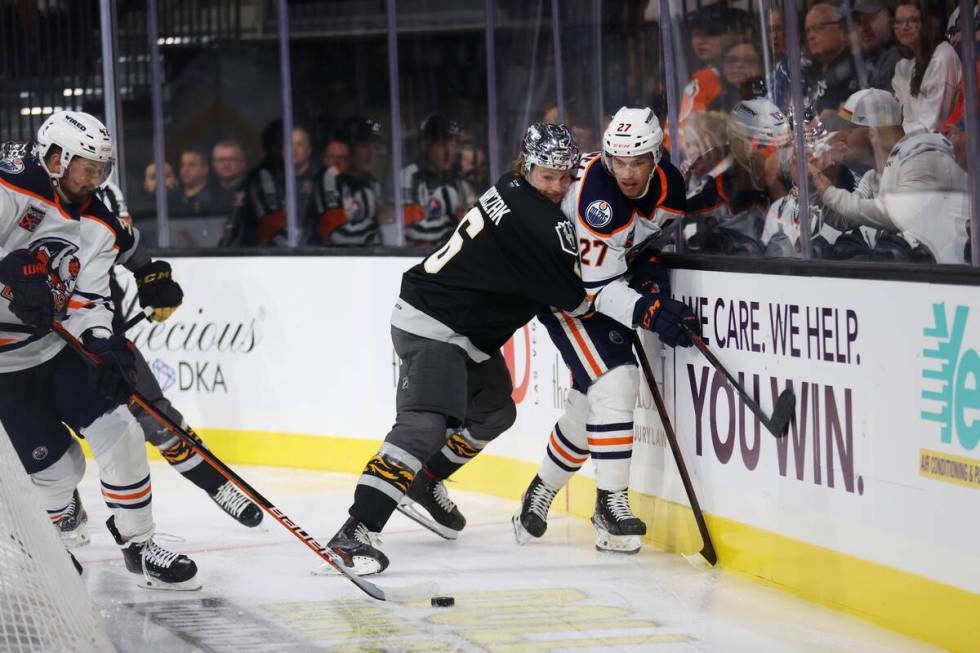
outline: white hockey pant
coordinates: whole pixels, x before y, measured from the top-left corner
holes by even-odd
[[[151,486],[143,432],[126,406],[119,406],[97,419],[80,433],[89,443],[100,472],[102,496],[115,518],[116,527],[125,541],[147,541],[152,535],[154,525],[151,507]],[[43,503],[50,514],[65,510],[85,470],[85,460],[78,442],[74,438],[65,454],[50,467],[31,475],[32,481],[41,490]]]

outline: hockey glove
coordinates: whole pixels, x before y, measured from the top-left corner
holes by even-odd
[[[12,313],[27,325],[34,327],[38,334],[48,330],[53,319],[54,303],[49,283],[46,264],[38,259],[26,248],[13,251],[0,261],[0,282],[4,285],[3,296],[10,301],[9,307]]]
[[[631,288],[642,294],[660,294],[670,296],[670,282],[668,272],[662,264],[658,254],[640,254],[630,264],[631,279],[629,284]]]
[[[686,304],[661,294],[649,294],[641,297],[635,305],[633,319],[634,327],[638,326],[657,333],[664,344],[671,347],[689,347],[694,343],[686,330],[682,328],[682,324],[695,334],[700,335],[700,322],[697,317]]]
[[[135,356],[131,343],[119,334],[106,338],[95,337],[89,331],[82,338],[85,348],[100,359],[99,365],[91,368],[89,380],[98,395],[122,404],[127,403],[136,381],[137,374]]]
[[[144,265],[135,272],[139,302],[142,308],[150,307],[154,309],[149,319],[160,322],[168,319],[181,304],[183,299],[182,287],[173,280],[171,266],[166,261],[158,260]]]

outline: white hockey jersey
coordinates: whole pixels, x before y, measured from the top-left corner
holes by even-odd
[[[583,156],[576,179],[562,200],[562,210],[575,226],[579,243],[583,283],[597,311],[631,328],[634,308],[641,295],[627,285],[628,253],[653,238],[658,237],[686,214],[685,182],[680,172],[670,162],[662,161],[656,168],[647,193],[643,198],[632,200],[625,197],[618,187],[614,178],[603,166],[599,153]]]
[[[79,336],[90,328],[101,327],[111,330],[112,317],[109,290],[108,270],[115,260],[117,250],[128,245],[125,235],[121,240],[115,235],[123,230],[119,222],[96,197],[81,206],[65,204],[53,188],[46,172],[32,157],[0,159],[0,258],[17,249],[28,249],[47,266],[49,283],[54,297],[55,315],[72,334]],[[0,372],[16,371],[38,365],[55,356],[65,346],[59,337],[50,331],[39,336],[8,309],[12,292],[8,286],[0,290]]]

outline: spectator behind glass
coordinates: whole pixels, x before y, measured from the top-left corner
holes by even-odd
[[[892,88],[891,82],[897,62],[901,57],[894,43],[891,12],[888,6],[878,0],[857,0],[853,3],[852,16],[854,31],[852,37],[857,43],[864,62],[868,87],[888,90]]]
[[[903,114],[903,128],[906,134],[912,134],[937,131],[940,125],[953,108],[962,74],[962,67],[955,49],[945,41],[937,42],[936,36],[926,20],[930,14],[923,11],[924,5],[917,0],[899,0],[895,13],[894,29],[902,59],[897,63],[893,80],[893,89],[901,105]]]
[[[312,199],[319,175],[312,161],[313,147],[309,131],[303,127],[295,127],[292,134],[293,150],[293,157],[297,195],[297,214],[301,223],[308,218],[313,208]]]
[[[265,155],[256,167],[249,170],[243,183],[241,203],[234,210],[225,226],[220,246],[282,246],[287,244],[286,232],[285,191],[283,152],[283,124],[281,120],[275,120],[268,123],[261,132],[260,139]]]
[[[155,163],[149,163],[145,170],[143,189],[147,195],[151,197],[155,196],[155,193],[157,184]],[[171,165],[165,162],[164,175],[165,186],[168,192],[176,190],[177,185],[177,180],[175,176]]]
[[[332,139],[325,148],[322,161],[324,169],[334,169],[337,174],[344,174],[348,172],[351,166],[350,146],[345,142],[337,139]]]
[[[709,110],[716,111],[729,112],[738,102],[755,97],[758,87],[762,85],[762,61],[761,54],[753,42],[743,41],[732,45],[725,53],[722,59],[722,91],[709,105]]]
[[[965,76],[960,82],[959,91],[953,109],[940,128],[940,132],[953,144],[957,162],[965,171],[967,168],[967,154],[968,140],[966,136],[965,117]],[[946,36],[949,42],[955,49],[959,49],[961,38],[959,22],[959,8],[957,8],[950,17],[947,27]],[[976,77],[980,88],[980,59],[976,66]],[[980,1],[974,8],[975,19],[980,18]],[[975,34],[975,39],[980,49],[980,29]],[[980,25],[979,19],[976,25]]]
[[[774,64],[770,77],[767,83],[771,96],[771,100],[784,112],[788,111],[790,103],[790,91],[789,68],[786,50],[785,23],[784,15],[782,9],[772,9],[769,14],[767,29],[770,50]],[[804,66],[808,63],[804,60]]]
[[[214,186],[215,192],[214,209],[216,213],[228,214],[240,199],[240,195],[246,172],[246,161],[243,149],[236,140],[222,140],[213,146],[211,158],[212,169],[217,182]]]
[[[210,179],[210,167],[207,161],[207,157],[202,149],[194,148],[189,148],[182,151],[180,155],[180,167],[179,171],[180,183],[178,196],[179,204],[173,208],[173,213],[180,216],[205,215],[215,212],[217,208],[217,191]]]
[[[451,234],[460,218],[466,213],[475,201],[475,197],[471,197],[453,165],[457,138],[459,133],[458,124],[439,113],[432,113],[424,119],[419,128],[418,160],[402,169],[401,173],[403,208],[403,218],[406,225],[405,236],[408,243],[419,246],[428,246],[440,244]]]
[[[237,141],[229,139],[216,143],[212,149],[211,164],[218,184],[223,191],[234,193],[240,189],[245,177],[247,164],[243,149]]]
[[[346,120],[342,128],[326,150],[331,162],[321,174],[314,197],[315,210],[306,228],[305,244],[313,245],[344,246],[367,246],[379,244],[380,184],[371,171],[381,135],[381,124],[357,115]]]
[[[486,156],[483,150],[477,147],[471,142],[462,148],[459,153],[459,168],[460,174],[464,181],[473,189],[484,188],[488,186],[488,174]]]
[[[894,260],[923,260],[927,258],[943,263],[964,263],[969,215],[966,174],[956,163],[952,144],[940,134],[924,132],[906,135],[902,127],[901,108],[892,94],[877,88],[856,92],[842,107],[841,116],[856,125],[867,128],[878,178],[876,196],[871,199],[833,187],[817,170],[811,168],[814,184],[825,205],[859,225],[877,226],[893,233],[900,233],[907,246],[908,258]],[[918,250],[926,252],[927,256],[917,255]]]
[[[807,12],[805,20],[805,33],[806,43],[811,62],[803,71],[805,96],[813,110],[822,118],[834,114],[849,96],[859,88],[855,66],[848,47],[848,38],[841,10],[835,5],[827,3],[818,3]]]

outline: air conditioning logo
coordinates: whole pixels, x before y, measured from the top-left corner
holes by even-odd
[[[922,374],[924,385],[921,395],[927,408],[921,411],[921,419],[938,425],[939,442],[947,451],[920,450],[920,476],[980,489],[980,459],[968,458],[952,454],[975,451],[980,440],[980,356],[975,349],[965,346],[964,337],[968,332],[969,307],[959,305],[947,313],[945,304],[933,304],[933,325],[924,329],[923,333],[928,343],[922,351],[924,368]]]

